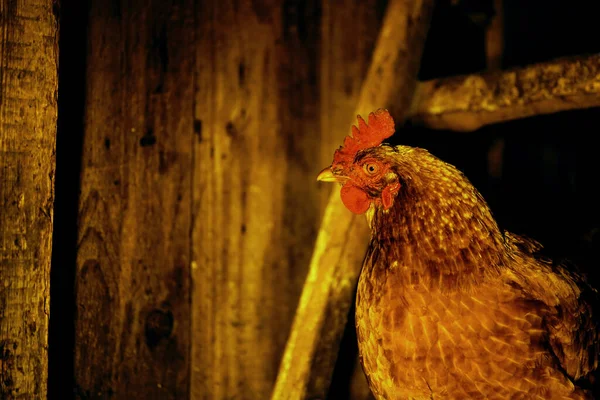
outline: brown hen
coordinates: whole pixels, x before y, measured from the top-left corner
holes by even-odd
[[[483,198],[461,172],[422,149],[380,144],[394,133],[394,121],[385,109],[369,114],[368,124],[358,116],[358,126],[335,154],[332,166],[323,170],[317,179],[342,183],[341,199],[350,211],[367,216],[372,234],[359,281],[356,305],[356,324],[361,364],[376,399],[581,399],[594,398],[589,389],[591,377],[598,365],[599,350],[598,323],[591,310],[597,294],[580,275],[539,256],[540,244],[500,230]]]

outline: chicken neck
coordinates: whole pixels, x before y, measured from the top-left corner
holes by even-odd
[[[482,281],[486,276],[497,275],[505,260],[506,250],[503,237],[487,205],[479,193],[462,174],[451,166],[443,163],[429,175],[412,176],[399,168],[398,175],[411,178],[401,181],[402,188],[389,211],[377,205],[372,206],[367,215],[373,233],[366,264],[367,268],[383,268],[396,271],[405,284],[425,284],[430,287],[449,288],[464,288]]]

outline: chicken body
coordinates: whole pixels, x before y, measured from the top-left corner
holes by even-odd
[[[460,171],[423,150],[402,146],[380,145],[358,151],[350,163],[332,170],[332,175],[347,187],[354,185],[359,188],[342,189],[342,196],[349,209],[362,209],[343,196],[348,193],[364,201],[352,191],[363,191],[370,202],[367,214],[372,236],[359,281],[356,305],[356,326],[361,361],[371,389],[377,399],[586,399],[594,397],[582,385],[597,367],[599,350],[598,323],[592,313],[592,303],[596,293],[581,276],[537,255],[540,247],[537,243],[500,230],[483,198]],[[390,186],[394,188],[391,202],[383,197]]]
[[[367,265],[362,273],[358,291],[356,317],[361,361],[372,391],[378,399],[578,399],[593,398],[574,385],[570,376],[563,370],[562,362],[578,362],[578,349],[568,349],[568,355],[561,360],[554,354],[548,341],[548,319],[560,319],[561,302],[570,298],[557,298],[554,292],[529,293],[516,282],[520,279],[510,270],[503,271],[500,276],[467,289],[450,290],[446,292],[423,285],[402,283],[402,274],[396,274],[394,268],[401,268],[400,263],[390,269],[380,265]],[[565,340],[572,341],[577,333],[577,316],[570,321],[559,322]],[[553,273],[542,267],[536,274],[548,274],[545,284],[552,291]],[[577,291],[562,294],[567,297],[577,295]],[[580,309],[575,312],[587,312]]]

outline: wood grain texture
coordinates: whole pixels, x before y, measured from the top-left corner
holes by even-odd
[[[334,363],[338,353],[340,337],[343,331],[369,237],[369,231],[364,217],[351,214],[343,205],[337,192],[332,192],[318,236],[308,276],[288,341],[272,396],[272,400],[287,399],[325,398]],[[383,107],[388,107],[393,112],[399,127],[412,99],[412,94],[416,85],[422,51],[429,25],[433,5],[433,1],[391,0],[388,5],[369,69],[360,93],[354,115],[360,114],[366,117],[370,111]],[[340,142],[349,131],[351,120],[344,127],[340,126],[338,135]]]
[[[548,62],[502,71],[492,71],[476,74],[431,80],[420,84],[409,114],[413,123],[435,129],[448,129],[458,131],[473,131],[483,126],[517,119],[569,110],[590,108],[600,106],[600,55],[566,57]]]
[[[191,196],[194,128],[193,113],[193,9],[193,1],[136,0],[127,2],[92,1],[90,11],[85,125],[79,223],[79,246],[77,258],[75,358],[76,396],[83,399],[184,399],[189,397],[190,309]]]
[[[192,397],[196,399],[266,399],[270,395],[309,262],[319,221],[319,187],[314,180],[319,168],[319,69],[320,1],[244,1],[205,1],[196,11],[197,58],[196,119],[193,220],[192,369]]]
[[[0,0],[0,399],[29,399],[46,397],[48,359],[47,354],[47,343],[49,308],[49,277],[51,257],[55,164],[55,149],[57,106],[57,63],[58,27],[51,0],[33,0],[26,3],[6,0]]]

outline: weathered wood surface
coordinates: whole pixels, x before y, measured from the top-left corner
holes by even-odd
[[[318,205],[320,190],[314,179],[319,167],[319,67],[320,1],[297,2],[255,1],[228,2],[212,0],[203,2],[196,12],[197,51],[195,124],[196,132],[193,143],[195,157],[193,206],[192,329],[191,394],[194,399],[266,399],[270,395],[309,262],[320,215]]]
[[[194,129],[193,110],[194,97],[193,86],[193,1],[146,0],[107,3],[99,0],[92,0],[90,6],[86,93],[85,134],[83,150],[76,288],[75,378],[77,399],[184,399],[189,397],[190,343],[190,278],[192,187]]]
[[[516,119],[568,110],[596,107],[600,106],[600,54],[581,56],[564,58],[549,62],[503,71],[491,71],[477,74],[432,80],[419,84],[410,113],[410,119],[414,124],[423,125],[433,129],[448,129],[458,131],[473,131],[483,126]]]
[[[309,272],[295,317],[272,396],[273,400],[290,399],[325,398],[350,305],[354,297],[354,290],[368,241],[369,233],[364,216],[356,216],[347,211],[339,199],[339,193],[334,190],[328,203],[315,246]],[[403,120],[404,110],[408,109],[417,80],[419,65],[433,6],[433,1],[391,0],[388,4],[381,30],[367,75],[362,87],[354,114],[345,126],[335,127],[341,144],[357,114],[367,116],[369,112],[381,107],[388,107],[400,125]]]
[[[46,397],[49,300],[49,278],[51,255],[55,162],[55,147],[57,108],[57,63],[58,27],[51,0],[33,0],[26,3],[6,0],[0,0],[0,399],[42,399]]]

